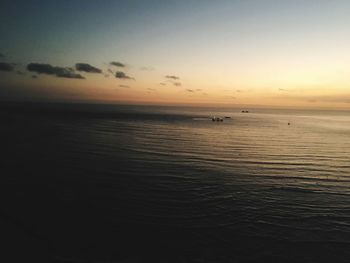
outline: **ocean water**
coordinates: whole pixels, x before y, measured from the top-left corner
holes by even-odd
[[[249,109],[250,113],[241,113],[241,109],[56,104],[2,103],[0,107],[2,168],[0,183],[2,240],[7,244],[4,248],[15,261],[20,258],[49,262],[350,262],[350,111],[320,111]],[[211,116],[230,117],[222,122],[211,122]]]

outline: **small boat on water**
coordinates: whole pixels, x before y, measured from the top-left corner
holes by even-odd
[[[212,117],[212,121],[215,122],[215,121],[218,122],[222,122],[223,120],[223,118],[217,117],[213,116],[215,117]]]

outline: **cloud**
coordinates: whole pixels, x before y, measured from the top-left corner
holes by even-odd
[[[71,68],[57,67],[49,64],[31,63],[27,65],[27,70],[31,72],[35,72],[39,74],[42,74],[53,75],[57,77],[65,78],[84,79],[84,77],[79,74],[75,73],[73,69]]]
[[[66,69],[59,67],[55,67],[49,64],[31,63],[27,65],[27,70],[32,72],[36,72],[40,74],[56,75],[58,73]]]
[[[179,80],[180,78],[178,76],[170,75],[166,75],[165,78],[175,80]]]
[[[130,86],[126,85],[119,85],[119,87],[126,88],[130,88]]]
[[[196,89],[196,91],[202,91],[202,89]]]
[[[194,93],[195,91],[191,89],[187,89],[187,93],[188,92]]]
[[[117,71],[115,74],[115,77],[119,79],[135,79],[131,77],[125,74],[125,73],[121,71]]]
[[[10,72],[14,70],[14,68],[13,64],[8,63],[4,62],[0,62],[0,71],[3,71]]]
[[[162,82],[158,84],[161,84],[159,85],[166,86],[166,83]]]
[[[1,53],[0,54],[0,58],[5,58],[5,55]]]
[[[80,79],[85,79],[84,77],[79,74],[72,71],[66,71],[59,74],[56,74],[57,77],[67,78]]]
[[[111,63],[110,61],[110,65],[112,65],[118,67],[125,67],[126,65],[120,62],[118,62],[112,61]]]
[[[282,91],[289,91],[286,89],[280,88],[277,90]]]
[[[102,70],[98,68],[94,67],[89,64],[85,63],[76,63],[75,66],[76,70],[89,73],[102,73]]]
[[[155,93],[157,90],[158,89],[152,88],[147,88],[147,93],[150,94]]]
[[[171,83],[175,86],[181,86],[181,83],[178,81],[176,81],[180,79],[180,77],[173,75],[167,75],[164,77],[168,80],[167,81]]]

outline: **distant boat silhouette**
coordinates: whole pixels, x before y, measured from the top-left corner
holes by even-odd
[[[213,121],[222,122],[223,120],[223,118],[217,117],[213,116],[215,117],[212,117],[212,121],[215,122]]]
[[[249,113],[249,111],[247,110],[243,110],[240,112],[245,113]]]

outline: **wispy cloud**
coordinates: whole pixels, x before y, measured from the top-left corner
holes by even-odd
[[[180,80],[180,77],[173,75],[166,75],[165,77],[169,83],[170,82],[173,85],[178,87],[183,85],[180,83],[182,82],[177,81]]]
[[[119,87],[126,88],[130,88],[130,86],[126,85],[119,85]]]
[[[289,90],[281,88],[277,89],[280,91],[284,91],[285,92],[289,91]]]
[[[27,70],[31,72],[35,72],[39,74],[43,74],[52,75],[58,77],[65,78],[80,79],[84,79],[84,77],[77,73],[72,69],[67,67],[59,67],[53,66],[49,64],[31,63],[27,65]]]
[[[115,73],[115,77],[119,79],[127,79],[131,80],[130,79],[134,80],[134,78],[127,75],[123,72],[122,71],[118,71]]]
[[[192,89],[188,89],[185,91],[193,93],[196,92]]]
[[[91,64],[83,63],[76,63],[75,67],[77,71],[85,72],[90,73],[102,73],[102,70],[93,66],[89,65]]]
[[[0,62],[0,71],[12,72],[14,69],[14,68],[13,64],[4,62]]]
[[[123,67],[123,68],[127,66],[125,64],[120,62],[113,61],[109,63],[111,64],[110,65],[118,67]]]
[[[179,80],[180,78],[178,76],[172,75],[166,75],[165,78],[175,80]]]

